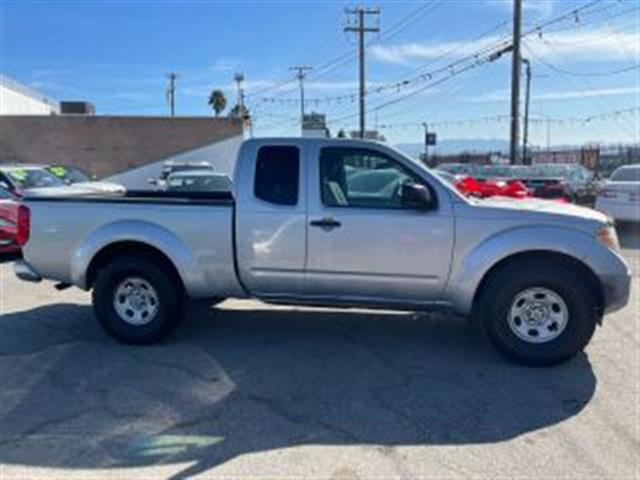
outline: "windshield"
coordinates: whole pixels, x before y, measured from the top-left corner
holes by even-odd
[[[510,166],[494,165],[487,165],[480,167],[476,175],[479,178],[485,178],[510,177],[513,175],[512,170]]]
[[[511,169],[512,178],[516,178],[525,177],[529,175],[530,173],[530,168],[526,166],[512,166]]]
[[[43,169],[25,168],[10,168],[3,171],[11,180],[16,185],[21,189],[26,189],[46,187],[54,187],[65,186],[66,184],[63,180],[47,171]]]
[[[545,177],[566,177],[568,173],[568,168],[564,165],[535,165],[530,168],[528,177],[538,178]]]
[[[167,180],[167,190],[172,191],[210,192],[229,192],[231,189],[231,184],[229,179],[223,175],[197,175],[192,176],[186,175],[170,175]]]
[[[70,183],[90,182],[91,178],[84,172],[80,169],[75,167],[67,167],[59,165],[55,165],[47,168],[47,170],[56,176]]]
[[[197,170],[209,169],[213,170],[213,168],[209,166],[205,165],[191,164],[181,164],[175,165],[165,166],[160,176],[160,180],[166,180],[171,174],[179,172],[183,172]]]
[[[640,182],[640,167],[623,167],[618,169],[612,174],[611,179],[613,181],[619,181]]]
[[[472,164],[439,164],[438,169],[449,173],[455,175],[469,175],[474,176],[477,171],[477,166]]]

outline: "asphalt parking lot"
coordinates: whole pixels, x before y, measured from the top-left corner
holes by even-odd
[[[75,289],[57,292],[50,283],[26,284],[14,278],[9,261],[0,266],[0,478],[177,478],[192,477],[329,478],[333,479],[502,477],[539,478],[639,478],[639,302],[637,277],[640,249],[640,230],[627,228],[621,234],[622,245],[634,271],[632,300],[624,310],[607,317],[585,353],[559,368],[533,369],[508,364],[462,319],[436,315],[274,307],[251,301],[229,301],[216,308],[192,304],[186,321],[172,339],[155,347],[120,346],[102,333],[93,317],[88,294]]]

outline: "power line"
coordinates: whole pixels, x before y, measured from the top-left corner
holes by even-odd
[[[594,122],[622,116],[628,114],[632,114],[640,111],[640,107],[635,106],[584,116],[554,117],[531,117],[530,123],[544,123],[546,122],[558,124],[578,124],[583,125]],[[483,123],[486,124],[508,122],[510,119],[510,115],[503,115],[498,115],[468,118],[438,120],[429,122],[429,127],[440,127],[445,128],[449,127]],[[423,129],[423,122],[414,122],[384,123],[379,125],[379,129],[399,129],[408,128]]]
[[[458,60],[438,69],[420,75],[416,77],[368,89],[365,93],[380,93],[391,90],[398,92],[411,87],[418,83],[429,82],[422,87],[412,90],[406,94],[375,106],[375,111],[399,102],[462,73],[485,63],[488,59],[480,59],[485,54],[495,54],[508,48],[511,43],[505,40],[498,40]],[[594,11],[592,8],[604,0],[593,0],[580,7],[571,10],[541,24],[534,26],[520,35],[520,39],[536,33],[540,36],[545,29],[562,21],[569,19],[580,22],[580,15],[589,15],[604,10],[604,7]],[[307,100],[307,104],[314,102],[335,102],[339,104],[346,100],[354,100],[356,94],[341,95]],[[349,61],[353,53],[348,53],[320,66],[329,69]],[[458,45],[434,61],[436,61],[460,50],[465,45]],[[481,35],[480,38],[489,35],[493,31],[503,26],[507,22],[502,22]],[[356,116],[358,114],[349,114],[334,120],[332,123]],[[290,99],[282,99],[280,104],[296,104],[297,101]],[[277,102],[277,98],[262,98],[263,102]],[[445,77],[433,81],[435,76],[448,73]],[[612,9],[610,5],[605,9]],[[418,70],[425,67],[421,66]]]

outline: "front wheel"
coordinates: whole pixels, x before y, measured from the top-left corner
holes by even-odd
[[[593,293],[581,277],[569,267],[557,262],[540,260],[536,261],[524,261],[508,265],[492,276],[481,295],[479,307],[482,321],[490,339],[499,351],[511,359],[526,365],[545,366],[558,364],[568,360],[584,349],[593,335],[597,321],[596,307]]]
[[[175,278],[170,272],[145,257],[126,255],[116,259],[99,271],[93,290],[93,304],[96,315],[101,325],[110,335],[123,342],[133,344],[149,344],[158,341],[174,330],[180,320],[180,291]]]

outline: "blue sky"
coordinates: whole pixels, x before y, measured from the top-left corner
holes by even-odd
[[[357,91],[356,37],[342,31],[347,17],[343,10],[356,4],[342,1],[255,2],[91,1],[0,1],[0,71],[57,99],[85,99],[94,103],[99,114],[166,115],[166,73],[173,70],[179,74],[176,103],[178,115],[212,115],[205,101],[212,88],[224,88],[230,103],[235,103],[234,72],[245,73],[247,102],[255,116],[255,130],[258,135],[298,133],[298,89],[289,66],[302,63],[316,67],[306,78],[308,109],[326,113],[332,130],[357,128],[357,104],[349,97]],[[441,138],[508,138],[509,124],[501,117],[509,113],[510,55],[461,73],[444,67],[486,48],[476,59],[483,59],[510,35],[511,1],[494,0],[427,0],[407,2],[380,2],[379,35],[368,35],[367,61],[369,126],[377,124],[392,142],[421,142],[421,122],[430,121]],[[525,37],[523,54],[532,61],[532,109],[531,141],[544,146],[547,140],[547,117],[551,144],[592,142],[637,142],[638,111],[607,116],[610,112],[639,107],[638,3],[633,0],[603,0]],[[593,3],[586,0],[525,0],[524,31],[532,30],[569,11]],[[581,119],[600,115],[588,122],[559,122],[568,118]],[[411,78],[409,85],[388,86]],[[429,81],[427,73],[436,72]]]

